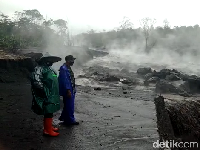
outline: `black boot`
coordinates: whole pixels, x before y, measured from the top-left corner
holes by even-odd
[[[67,123],[65,122],[62,124],[67,125],[79,125],[79,122],[76,121],[72,123]]]

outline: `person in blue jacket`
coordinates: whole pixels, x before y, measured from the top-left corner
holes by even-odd
[[[71,66],[73,66],[75,58],[71,55],[69,55],[65,57],[65,61],[67,61],[60,67],[58,81],[59,79],[59,90],[60,96],[64,97],[63,98],[63,101],[64,105],[63,110],[59,119],[60,121],[64,121],[64,124],[69,125],[77,125],[80,123],[78,122],[77,122],[74,116],[74,104],[76,91],[74,74],[71,68]]]

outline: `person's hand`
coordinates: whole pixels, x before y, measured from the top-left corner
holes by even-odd
[[[67,90],[67,97],[70,98],[72,97],[71,91],[69,90]]]

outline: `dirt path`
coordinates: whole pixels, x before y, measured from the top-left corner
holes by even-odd
[[[105,150],[121,149],[130,150],[135,149],[139,150],[140,149],[149,150],[153,149],[152,145],[158,138],[156,123],[155,110],[153,102],[153,95],[142,90],[133,92],[132,94],[133,99],[129,98],[119,98],[108,96],[110,95],[104,96],[103,93],[108,93],[108,91],[100,92],[96,91],[96,95],[92,95],[84,92],[78,92],[76,100],[76,117],[81,124],[79,126],[69,127],[60,126],[60,136],[55,138],[42,137],[42,116],[38,116],[31,112],[30,108],[31,104],[31,100],[30,85],[25,83],[21,84],[0,84],[0,129],[1,136],[0,137],[0,149],[5,150],[47,150],[45,149],[52,150],[96,150],[100,149]],[[57,119],[60,112],[58,112],[54,118],[54,123],[58,123]],[[112,92],[116,93],[119,91],[114,91]]]

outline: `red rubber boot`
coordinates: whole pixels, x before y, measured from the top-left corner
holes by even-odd
[[[59,135],[59,133],[52,130],[52,120],[54,119],[50,118],[44,118],[44,129],[43,133],[44,135],[53,136],[54,137]]]
[[[52,126],[52,130],[54,131],[58,131],[59,129]],[[43,132],[46,133],[46,132],[45,128],[43,128]],[[45,117],[44,119],[44,124],[45,124]],[[46,127],[45,126],[45,125],[42,126]]]

